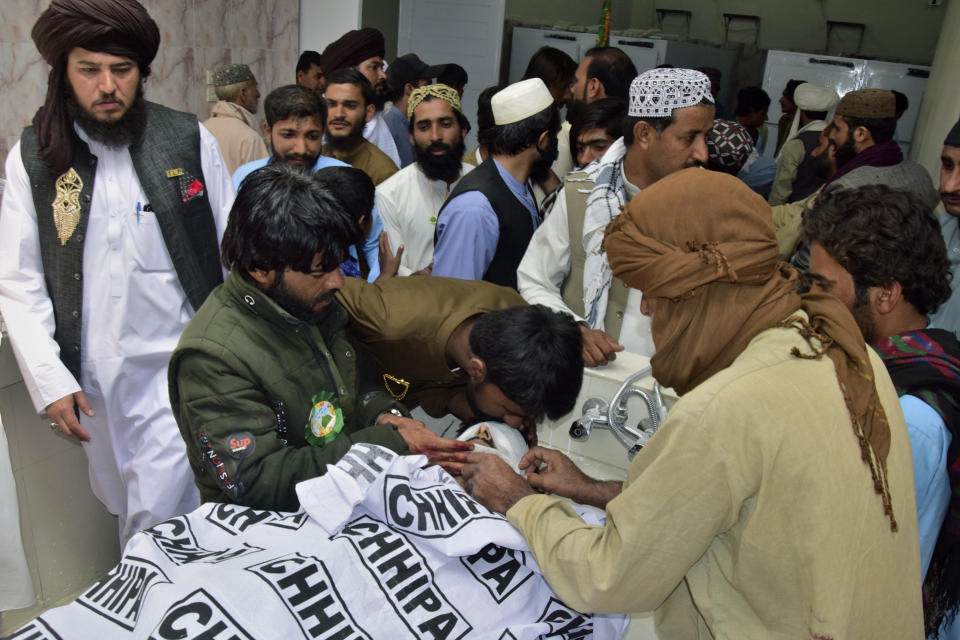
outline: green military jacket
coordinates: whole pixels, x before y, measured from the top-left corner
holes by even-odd
[[[171,406],[186,444],[188,456],[203,501],[228,501],[259,508],[290,511],[300,508],[294,489],[298,482],[323,474],[327,465],[336,462],[355,441],[379,444],[404,455],[409,450],[393,424],[374,424],[378,415],[393,408],[406,410],[380,387],[377,379],[357,357],[357,350],[347,331],[348,313],[337,303],[332,304],[329,315],[318,325],[309,325],[291,317],[246,278],[232,271],[225,283],[214,290],[187,327],[171,357],[168,373]],[[311,439],[326,441],[312,445],[306,438],[312,425]],[[339,418],[342,428],[338,434],[334,428]]]

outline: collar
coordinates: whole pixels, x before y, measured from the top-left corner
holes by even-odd
[[[332,302],[331,311],[319,325],[310,325],[294,317],[283,309],[265,293],[255,286],[249,277],[233,269],[225,280],[224,287],[237,305],[246,309],[251,313],[272,322],[285,330],[298,326],[314,326],[321,327],[333,321],[345,322],[345,312],[336,299]]]

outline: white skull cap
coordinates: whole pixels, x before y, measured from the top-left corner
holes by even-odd
[[[530,78],[510,85],[495,94],[491,99],[491,106],[496,126],[514,123],[539,113],[554,103],[554,99],[543,81],[539,78]]]
[[[630,102],[628,114],[635,117],[671,117],[674,110],[694,106],[704,100],[714,105],[709,78],[703,73],[692,69],[676,68],[658,68],[646,71],[635,78],[630,85]]]

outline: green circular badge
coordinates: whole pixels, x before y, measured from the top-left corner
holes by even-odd
[[[305,430],[305,438],[311,445],[322,446],[336,438],[343,426],[343,415],[337,399],[332,393],[325,391],[313,396],[311,400],[312,406]]]

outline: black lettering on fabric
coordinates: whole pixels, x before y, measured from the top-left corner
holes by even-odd
[[[78,603],[124,628],[132,631],[136,624],[146,593],[157,584],[172,583],[158,565],[148,560],[128,555],[102,579],[92,586],[77,599]]]
[[[188,638],[199,640],[253,640],[252,636],[243,629],[240,625],[208,592],[201,588],[196,590],[170,607],[149,637],[150,640],[181,640]]]
[[[357,480],[363,479],[368,484],[372,483],[376,478],[397,455],[388,449],[374,445],[363,443],[353,445],[347,453],[342,456],[335,466],[341,469]]]
[[[289,513],[261,510],[228,503],[214,503],[205,518],[209,522],[217,526],[232,535],[237,535],[245,531],[249,527],[255,525],[269,525],[290,530],[298,530],[308,521],[309,517],[305,512]]]
[[[9,640],[62,640],[62,637],[53,630],[46,621],[38,617],[22,627],[9,636]]]
[[[517,637],[508,629],[506,629],[497,640],[517,640]]]
[[[399,532],[389,529],[387,525],[367,516],[362,516],[343,527],[332,539],[345,539],[351,543],[358,555],[361,563],[373,577],[383,592],[385,601],[393,607],[399,617],[416,638],[441,639],[458,639],[467,636],[473,629],[469,622],[447,599],[435,583],[433,573],[425,559],[406,537]]]
[[[454,488],[447,484],[440,484],[417,488],[411,487],[409,477],[401,475],[387,475],[384,484],[384,501],[387,521],[393,528],[425,538],[443,538],[452,536],[469,522],[486,519],[505,520],[503,516],[488,510],[458,487]]]
[[[593,636],[593,621],[592,617],[580,613],[564,605],[559,599],[552,597],[537,621],[546,623],[550,628],[550,632],[541,636],[541,638],[561,638],[565,640],[576,640]]]
[[[245,568],[260,577],[276,592],[300,627],[306,637],[327,640],[370,640],[370,636],[355,620],[338,591],[324,563],[316,557],[293,553]]]
[[[237,547],[227,548],[219,550],[209,550],[200,546],[186,517],[178,517],[166,521],[144,531],[171,562],[177,565],[192,563],[202,563],[215,564],[261,551],[263,548],[244,543]]]
[[[525,553],[490,543],[474,554],[460,559],[463,564],[478,581],[485,586],[490,595],[497,603],[501,603],[517,589],[534,575],[534,571],[525,566]]]

